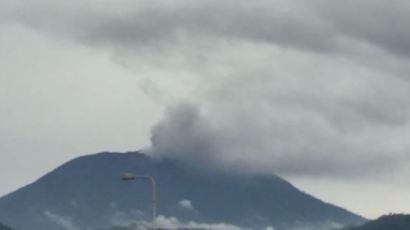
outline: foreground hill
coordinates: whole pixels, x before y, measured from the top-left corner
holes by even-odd
[[[389,215],[383,216],[376,220],[372,221],[369,222],[361,226],[347,229],[348,230],[409,230],[410,228],[410,215],[396,214],[394,215]]]
[[[13,230],[11,228],[1,223],[0,224],[0,230]]]
[[[252,176],[204,173],[185,166],[174,160],[155,160],[141,153],[136,152],[127,154],[113,153],[103,153],[77,158],[61,166],[33,183],[0,199],[0,218],[10,225],[22,230],[73,230],[92,229],[117,225],[126,225],[135,220],[150,220],[150,185],[147,180],[123,182],[119,178],[123,172],[154,175],[158,184],[158,212],[165,217],[175,217],[180,221],[194,221],[198,223],[226,223],[259,229],[268,226],[273,226],[277,230],[296,225],[310,225],[319,230],[318,226],[362,223],[364,219],[341,208],[328,204],[300,191],[279,177],[259,175]]]

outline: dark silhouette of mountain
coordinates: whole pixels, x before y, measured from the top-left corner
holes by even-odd
[[[390,215],[386,215],[379,218],[377,220],[371,221],[361,226],[349,228],[345,230],[409,230],[410,228],[410,215],[398,214],[392,214]]]
[[[0,224],[0,230],[13,230],[11,228],[1,223]]]
[[[273,225],[277,230],[295,224],[307,223],[314,224],[326,223],[359,224],[364,222],[363,218],[338,207],[321,201],[297,189],[289,183],[279,177],[263,175],[240,175],[199,171],[189,167],[177,161],[169,159],[156,160],[138,152],[128,153],[103,153],[81,157],[68,162],[36,181],[0,199],[0,217],[4,222],[21,230],[67,230],[90,229],[129,224],[133,220],[150,220],[150,185],[148,180],[141,180],[124,182],[119,179],[122,172],[132,172],[138,174],[149,174],[156,178],[158,186],[158,214],[175,217],[182,221],[192,220],[197,222],[216,223],[227,223],[242,226],[259,228]]]

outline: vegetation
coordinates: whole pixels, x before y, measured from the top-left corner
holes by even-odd
[[[392,215],[387,215],[383,216],[376,220],[372,221],[369,222],[361,226],[345,229],[346,230],[409,230],[410,228],[410,215],[398,214],[390,214]]]
[[[98,229],[96,230],[125,230],[142,229],[146,229],[144,228],[137,228],[134,226],[130,226],[128,227],[114,227],[110,228]],[[202,228],[179,228],[176,230],[210,230],[212,229]],[[156,230],[169,230],[171,229],[160,228],[156,228]],[[153,228],[149,228],[146,230],[150,230]]]
[[[0,225],[0,230],[13,230],[11,228],[7,226],[2,224],[1,222]]]

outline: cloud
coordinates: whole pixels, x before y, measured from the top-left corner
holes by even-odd
[[[239,4],[235,1],[228,0],[220,1],[173,1],[167,4],[157,4],[144,1],[129,1],[125,0],[114,3],[104,0],[99,7],[95,7],[95,1],[91,0],[80,2],[74,1],[64,4],[56,4],[51,1],[39,0],[25,4],[18,4],[10,14],[9,18],[58,36],[65,36],[80,40],[89,44],[94,43],[110,44],[116,46],[159,44],[180,41],[190,37],[200,38],[204,37],[219,37],[229,39],[241,39],[259,42],[270,42],[288,44],[302,47],[323,49],[329,47],[329,39],[332,35],[321,21],[316,21],[313,15],[309,15],[313,19],[306,22],[305,17],[298,9],[293,10],[286,1],[279,0],[273,1],[262,1],[255,3],[243,1]]]
[[[155,219],[155,225],[157,228],[170,229],[174,230],[179,229],[203,229],[226,230],[246,230],[238,226],[232,225],[225,223],[198,223],[193,221],[183,222],[179,220],[175,217],[168,217],[161,215]],[[129,229],[147,230],[151,228],[152,222],[142,221],[143,220],[132,223],[129,227]]]
[[[175,217],[168,217],[161,215],[156,218],[155,224],[157,228],[170,229],[202,229],[225,230],[253,230],[253,228],[246,228],[239,226],[233,225],[226,223],[200,223],[192,221],[188,221],[184,222]],[[344,227],[336,223],[330,222],[312,223],[308,224],[300,222],[293,224],[293,226],[285,227],[286,230],[321,230],[338,229]],[[145,230],[151,228],[152,223],[145,221],[137,221],[130,225],[129,229],[134,229]],[[272,226],[268,226],[262,229],[265,230],[275,230],[276,228]]]
[[[173,108],[172,108],[167,111],[167,115],[163,121],[155,126],[152,131],[152,148],[149,150],[152,154],[162,156],[171,156],[189,162],[209,162],[219,155],[216,142],[218,141],[216,134],[205,121],[199,118],[199,114],[197,108],[190,104],[181,104]]]
[[[330,27],[337,31],[345,36],[351,37],[361,41],[371,43],[396,55],[407,57],[410,55],[410,42],[409,44],[410,33],[405,28],[407,23],[400,23],[400,22],[409,20],[410,4],[407,2],[396,0],[388,2],[382,1],[373,1],[369,0],[359,1],[349,0],[342,3],[335,1],[313,1],[315,11],[322,19],[327,21]]]
[[[296,223],[295,226],[285,229],[287,230],[328,230],[337,229],[341,229],[345,226],[330,221],[326,222],[327,221],[320,223]]]
[[[410,112],[407,105],[410,89],[406,79],[399,77],[385,69],[381,71],[377,68],[362,65],[352,59],[287,49],[283,47],[238,43],[231,46],[217,46],[218,53],[212,49],[203,50],[204,54],[216,58],[202,63],[202,68],[194,65],[184,65],[196,72],[194,83],[186,84],[176,76],[172,79],[188,88],[193,88],[188,104],[171,105],[161,121],[153,129],[153,152],[178,158],[198,167],[204,167],[203,162],[208,162],[216,168],[238,168],[242,171],[272,173],[283,175],[314,176],[338,176],[354,178],[358,176],[381,174],[398,171],[406,167],[409,161],[406,152],[409,148],[407,141]]]
[[[183,208],[184,209],[192,211],[195,211],[195,209],[192,203],[192,201],[188,200],[182,200],[178,202],[179,206]]]
[[[76,42],[94,48],[108,47],[116,61],[142,79],[140,87],[144,93],[169,106],[164,118],[152,130],[152,152],[161,156],[172,156],[203,168],[202,162],[210,162],[214,169],[227,167],[245,169],[253,172],[276,173],[284,175],[309,175],[354,176],[400,170],[408,164],[409,111],[408,102],[410,91],[408,80],[409,33],[407,27],[409,4],[402,1],[349,1],[341,3],[319,0],[294,2],[282,0],[252,2],[248,1],[173,1],[157,3],[141,0],[101,1],[72,1],[62,4],[47,0],[39,0],[28,3],[5,1],[5,20],[18,22],[54,37]],[[190,101],[181,104],[174,101]]]
[[[108,217],[109,223],[114,226],[126,226],[133,222],[134,220],[139,219],[147,219],[149,215],[139,210],[131,210],[133,211],[126,212],[122,211],[118,211],[114,212],[114,214]]]
[[[343,52],[347,49],[352,49],[352,43],[369,43],[395,55],[406,57],[410,56],[409,33],[405,22],[409,21],[410,4],[399,0],[389,2],[365,0],[360,2],[354,1],[346,1],[342,3],[331,1],[315,0],[292,2],[281,0],[269,1],[265,0],[256,2],[227,0],[219,1],[203,1],[197,0],[188,2],[179,0],[157,3],[141,0],[137,1],[123,0],[114,2],[110,1],[97,2],[93,0],[79,1],[72,1],[62,4],[47,0],[36,0],[28,3],[24,2],[4,1],[4,14],[8,20],[15,20],[57,36],[79,40],[89,45],[102,44],[116,47],[143,46],[159,47],[165,44],[184,43],[188,41],[215,38],[226,40],[240,40],[258,43],[268,43],[319,52]]]
[[[163,121],[153,128],[153,132],[151,152],[160,156],[173,157],[203,169],[235,170],[240,172],[263,173],[277,173],[281,175],[299,175],[346,176],[351,177],[377,174],[387,172],[400,167],[409,160],[405,155],[405,150],[389,144],[391,139],[398,140],[401,132],[407,132],[399,126],[387,124],[380,124],[370,121],[366,124],[361,124],[354,120],[345,122],[346,130],[339,126],[340,119],[329,120],[321,110],[315,111],[304,111],[304,107],[287,108],[279,110],[274,103],[264,111],[259,108],[233,113],[223,114],[213,111],[206,115],[199,108],[192,104],[181,104],[168,110]],[[349,130],[348,126],[362,126],[360,130]],[[407,142],[403,139],[400,145],[405,146]],[[273,114],[272,117],[266,117],[266,114]]]
[[[226,230],[243,230],[243,228],[236,226],[224,223],[209,224],[203,223],[199,223],[191,221],[184,223],[186,222],[180,222],[177,218],[173,217],[158,216],[156,220],[156,225],[161,228],[174,229],[184,228],[193,229],[205,229]]]

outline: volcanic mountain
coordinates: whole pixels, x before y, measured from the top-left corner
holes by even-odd
[[[101,228],[120,225],[128,225],[135,220],[150,220],[150,201],[151,189],[149,180],[121,181],[120,176],[124,171],[142,175],[152,175],[157,181],[158,214],[164,217],[172,217],[181,221],[195,221],[195,223],[224,223],[247,228],[260,229],[271,225],[276,230],[286,229],[296,226],[314,226],[314,230],[319,230],[319,226],[335,226],[359,224],[365,221],[362,217],[328,203],[323,202],[299,190],[283,179],[272,175],[250,175],[222,173],[198,170],[172,159],[154,159],[139,152],[119,153],[103,153],[85,156],[69,161],[36,181],[0,199],[0,219],[17,230],[81,230]]]

